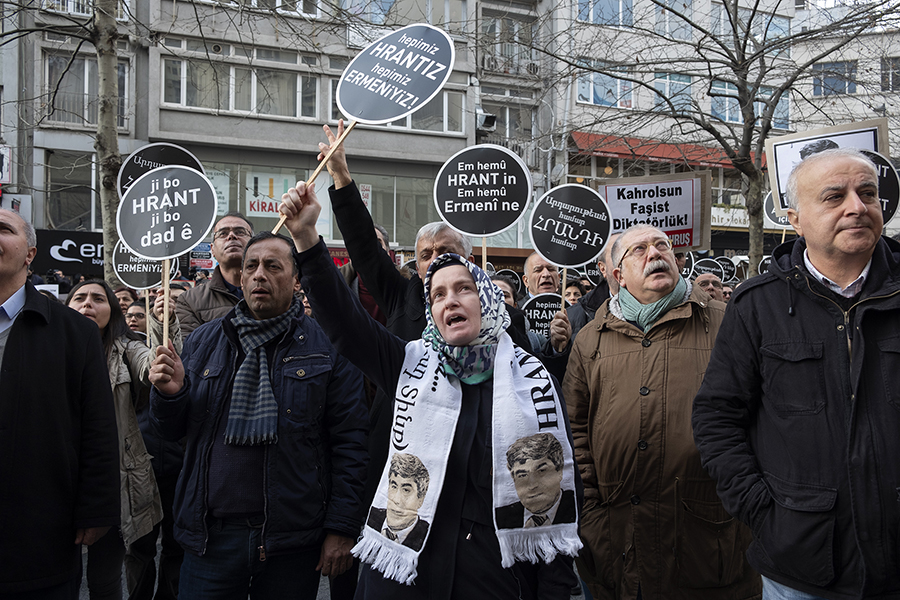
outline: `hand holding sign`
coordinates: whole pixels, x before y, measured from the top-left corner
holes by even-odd
[[[356,125],[357,121],[353,121],[346,129],[342,131],[337,139],[331,144],[327,153],[321,160],[319,164],[310,177],[306,182],[306,186],[311,187],[315,180],[332,157],[342,146],[343,142]],[[284,224],[287,218],[283,213],[275,227],[273,228],[272,233],[277,233]],[[342,125],[342,121],[339,127],[339,132]],[[327,134],[331,133],[329,127]]]
[[[328,171],[334,182],[335,188],[338,189],[350,184],[352,180],[346,160],[346,154],[343,145],[336,141],[344,136],[345,129],[343,119],[338,120],[337,137],[328,125],[323,125],[323,130],[329,143],[319,142],[320,153],[316,158],[326,165]]]
[[[442,30],[425,23],[407,26],[386,35],[370,45],[354,58],[343,72],[336,91],[336,101],[341,112],[353,119],[343,133],[339,124],[339,135],[333,142],[329,135],[330,148],[305,185],[311,186],[322,170],[332,158],[357,123],[382,124],[397,120],[417,111],[438,94],[450,75],[455,59],[455,48],[448,34]],[[272,233],[277,233],[287,218],[282,216]]]
[[[556,294],[545,293],[533,296],[523,305],[522,310],[528,319],[530,326],[530,330],[550,339],[554,333],[551,329],[551,325],[559,313],[560,309],[560,297]],[[570,305],[563,300],[563,310]],[[571,334],[571,329],[569,325],[569,337]],[[557,336],[561,331],[557,330]]]

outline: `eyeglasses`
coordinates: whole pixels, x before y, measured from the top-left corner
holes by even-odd
[[[232,228],[228,227],[224,227],[216,231],[213,237],[217,240],[227,239],[232,234],[239,238],[248,238],[252,237],[252,232],[246,228],[240,227],[236,227]]]
[[[723,289],[723,284],[717,280],[706,280],[698,283],[699,287],[703,289],[710,287],[714,287],[719,289]]]
[[[617,268],[620,269],[625,258],[630,254],[637,258],[643,257],[649,249],[651,245],[656,248],[658,252],[663,253],[671,250],[673,246],[671,240],[667,238],[663,239],[660,239],[654,242],[640,242],[629,247],[622,256],[618,264]]]
[[[146,318],[145,314],[139,313],[128,313],[124,316],[126,320],[133,319],[139,320],[144,319]]]

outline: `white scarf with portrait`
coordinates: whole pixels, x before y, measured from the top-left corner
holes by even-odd
[[[548,373],[538,360],[513,344],[505,331],[500,337],[493,372],[492,443],[494,526],[501,550],[502,566],[508,568],[518,561],[549,563],[560,553],[574,557],[582,545],[578,535],[574,461],[566,430],[564,408]],[[353,549],[353,554],[389,578],[408,585],[415,581],[419,555],[427,546],[434,520],[448,517],[436,513],[462,402],[462,385],[457,377],[444,371],[442,357],[422,339],[406,344],[405,359],[395,394],[390,454],[401,453],[416,456],[428,471],[427,491],[418,510],[418,520],[429,524],[420,550],[415,550],[401,539],[393,540],[383,535],[381,522],[372,522],[372,515],[389,508],[390,458],[384,468],[362,537]],[[507,449],[517,440],[548,432],[562,446],[561,487],[556,506],[558,516],[560,498],[571,505],[566,512],[572,519],[564,523],[547,522],[536,527],[522,519],[516,527],[498,527],[498,512],[520,503],[507,462]]]

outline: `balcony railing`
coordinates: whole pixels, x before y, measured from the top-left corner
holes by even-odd
[[[487,143],[499,145],[507,148],[517,154],[525,162],[529,169],[540,171],[541,162],[540,153],[534,141],[527,139],[512,137],[508,137],[494,133],[489,133],[478,139],[480,143]]]

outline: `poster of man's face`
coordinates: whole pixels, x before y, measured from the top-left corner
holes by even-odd
[[[523,438],[511,445],[507,453],[507,465],[510,471],[518,498],[524,507],[531,513],[540,514],[549,510],[560,497],[563,472],[563,456],[561,444],[552,434],[546,433]]]
[[[863,150],[880,151],[880,146],[885,144],[887,125],[885,120],[874,120],[823,128],[769,139],[765,143],[776,216],[785,216],[789,205],[786,195],[787,182],[791,172],[798,163],[814,154],[828,149],[841,148],[855,148]]]
[[[388,526],[395,531],[403,530],[412,525],[418,516],[418,511],[424,501],[429,482],[429,473],[419,458],[413,455],[396,453],[392,458],[388,481],[386,520]]]

